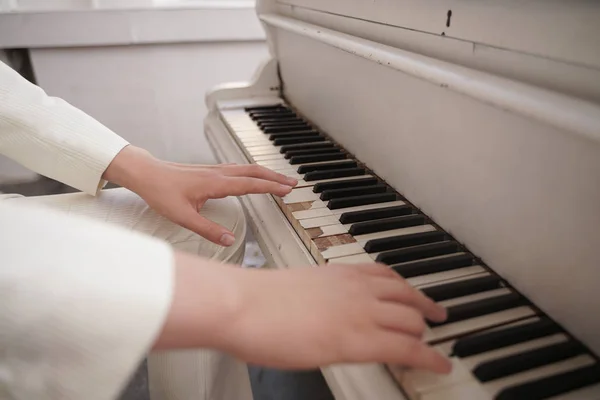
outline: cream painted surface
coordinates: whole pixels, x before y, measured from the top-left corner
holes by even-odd
[[[146,148],[158,157],[181,162],[213,163],[214,159],[202,132],[203,120],[206,116],[205,93],[215,85],[223,82],[250,80],[258,66],[267,56],[266,45],[262,42],[207,43],[114,47],[47,49],[37,49],[30,51],[38,83],[51,94],[61,97],[84,110],[132,143]]]
[[[600,145],[579,135],[508,112],[439,86],[302,36],[277,30],[277,53],[288,98],[302,113],[337,140],[451,233],[542,308],[594,349],[600,352],[600,321],[587,318],[576,310],[585,310],[592,315],[600,314],[600,302],[594,294],[600,283],[600,253],[596,244],[600,242]],[[309,53],[312,63],[302,63]]]

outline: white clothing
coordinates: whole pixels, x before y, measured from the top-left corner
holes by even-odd
[[[39,88],[23,79],[14,71],[0,62],[0,153],[43,175],[53,178],[88,193],[26,198],[6,195],[0,205],[0,399],[114,400],[156,338],[168,310],[172,294],[173,247],[223,261],[241,262],[246,225],[239,202],[235,199],[208,202],[201,210],[202,214],[232,230],[239,240],[234,246],[223,248],[158,216],[135,194],[125,189],[98,190],[105,185],[100,176],[127,142],[90,117],[61,100],[49,97]],[[149,356],[149,371],[152,400],[244,400],[252,398],[245,365],[219,353],[204,350],[162,353]]]

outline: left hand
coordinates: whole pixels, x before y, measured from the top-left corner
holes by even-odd
[[[150,207],[173,222],[198,234],[215,243],[225,246],[231,246],[235,241],[234,234],[227,229],[199,215],[198,211],[208,199],[217,199],[229,196],[239,196],[249,194],[263,194],[267,193],[279,196],[286,196],[298,182],[296,180],[257,165],[237,165],[233,164],[211,165],[190,165],[164,162],[153,157],[145,150],[129,145],[116,156],[103,175],[103,179],[120,185],[136,193],[145,200]]]

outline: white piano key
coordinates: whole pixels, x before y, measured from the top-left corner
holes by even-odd
[[[282,154],[278,153],[277,154],[273,154],[257,156],[253,157],[253,160],[256,162],[260,161],[275,160],[284,160],[284,158]]]
[[[442,386],[432,391],[424,393],[419,396],[419,400],[477,399],[478,400],[491,400],[504,389],[513,386],[555,375],[571,371],[579,368],[588,366],[594,364],[594,359],[587,355],[580,356],[527,371],[504,378],[484,383],[481,383],[476,380],[463,381],[461,384]]]
[[[600,384],[597,384],[586,387],[556,396],[546,399],[549,400],[596,400],[600,399]]]
[[[484,329],[504,324],[536,315],[535,310],[528,306],[520,306],[514,308],[485,315],[461,321],[427,329],[423,339],[429,343],[439,341]]]
[[[303,183],[303,186],[313,186],[317,184],[318,183],[322,183],[340,181],[348,181],[366,178],[370,178],[374,176],[367,174],[363,175],[351,177],[334,178],[321,180],[309,181]]]
[[[329,260],[333,258],[336,258],[364,253],[362,246],[358,243],[347,243],[349,244],[344,244],[336,246],[331,247],[321,252],[322,257],[326,260]]]
[[[411,227],[395,229],[384,231],[371,233],[367,234],[357,235],[354,238],[364,246],[369,240],[385,238],[397,236],[408,235],[412,234],[436,231],[435,227],[431,225],[420,225]]]
[[[313,201],[320,200],[318,194],[314,193],[311,188],[294,188],[290,193],[283,197],[283,200],[285,204],[297,203]],[[265,167],[269,168],[268,166]]]
[[[492,274],[487,271],[482,269],[482,271],[475,276],[458,276],[447,280],[443,282],[434,282],[427,284],[420,285],[420,289],[423,289],[437,286],[450,283],[454,283],[468,280],[485,276],[489,276]],[[508,289],[502,288],[503,292],[508,290],[507,294],[511,292]],[[467,298],[464,302],[461,299],[461,304],[469,302]],[[493,293],[490,297],[494,297]],[[450,270],[445,272],[451,272]]]
[[[437,303],[445,307],[450,307],[463,304],[470,303],[491,298],[512,293],[514,293],[511,289],[505,288],[496,289],[474,294],[446,300]],[[437,285],[431,285],[436,287]]]
[[[255,162],[258,164],[268,168],[278,168],[276,167],[285,168],[289,168],[290,166],[289,161],[284,159],[282,160],[271,160]]]
[[[461,277],[467,277],[471,278],[475,275],[486,271],[483,267],[476,265],[451,270],[428,274],[407,278],[407,282],[413,286],[419,288],[424,285],[429,285],[433,283],[448,283],[448,281]]]
[[[324,215],[325,211],[320,211],[323,213],[317,215],[313,213],[305,211],[298,211],[293,213],[294,218],[299,220],[307,218],[311,218],[320,216],[335,215],[341,216],[342,213],[351,212],[369,210],[390,207],[405,205],[406,203],[403,201],[392,201],[394,202],[380,203],[350,207],[331,210],[327,209],[327,213]]]
[[[331,216],[320,217],[309,219],[304,219],[299,221],[301,226],[305,229],[315,228],[322,227],[329,225],[339,224],[339,218],[333,215],[329,215]]]
[[[317,228],[322,232],[319,234],[311,237],[314,238],[312,239],[323,237],[344,234],[348,233],[349,225],[333,224],[335,225],[330,225],[324,226]]]
[[[344,264],[350,264],[369,263],[373,263],[373,259],[366,253],[358,254],[353,255],[334,258],[330,258],[327,263]]]

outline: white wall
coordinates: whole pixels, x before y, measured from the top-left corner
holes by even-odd
[[[206,111],[203,96],[215,85],[226,82],[248,80],[268,54],[264,33],[254,12],[252,2],[204,1],[185,1],[186,7],[151,7],[125,10],[119,9],[37,12],[31,10],[0,13],[0,48],[28,48],[37,83],[51,95],[63,98],[94,117],[134,144],[146,148],[158,157],[179,162],[213,163],[214,159],[204,138],[203,121]],[[33,176],[0,155],[0,183]]]
[[[63,98],[85,111],[134,144],[146,148],[158,157],[180,162],[210,163],[214,160],[203,135],[203,119],[206,113],[204,98],[206,92],[219,83],[250,79],[257,67],[268,55],[265,42],[211,42],[205,43],[53,49],[38,49],[31,52],[32,59],[38,83],[49,93]]]

